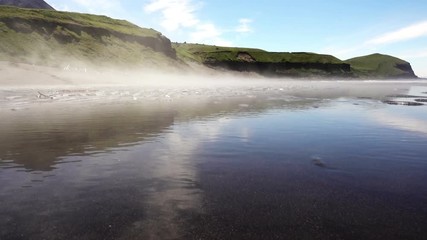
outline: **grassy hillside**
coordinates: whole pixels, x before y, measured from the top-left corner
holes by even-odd
[[[416,77],[409,63],[401,59],[392,56],[379,54],[373,54],[371,55],[363,56],[350,59],[345,61],[350,64],[352,68],[359,76],[369,78],[369,77],[380,78],[395,78]]]
[[[211,60],[209,59],[222,60],[237,60],[237,56],[238,52],[262,52],[266,53],[266,51],[259,49],[244,48],[228,47],[222,47],[210,45],[200,44],[175,43],[174,43],[172,45],[177,52],[177,56],[184,60],[188,60],[197,62],[201,63]]]
[[[140,27],[124,20],[118,20],[103,16],[58,11],[42,9],[27,9],[4,6],[0,6],[0,61],[20,62],[61,67],[83,62],[104,66],[139,67],[143,66],[156,67],[182,67],[184,62],[189,62],[201,64],[216,69],[246,72],[255,72],[265,76],[280,77],[305,77],[314,78],[318,77],[331,78],[411,78],[416,77],[409,63],[391,56],[376,54],[342,61],[331,55],[302,52],[268,52],[261,49],[211,46],[213,45],[177,43],[171,44],[170,40],[155,30]]]
[[[169,40],[156,30],[142,28],[123,20],[117,20],[104,16],[37,9],[24,9],[12,7],[0,6],[0,60],[10,60],[53,65],[60,65],[62,61],[84,61],[104,65],[112,64],[161,65],[169,65],[175,62],[176,55]]]
[[[274,63],[283,62],[293,62],[316,63],[344,63],[334,56],[302,52],[295,53],[285,52],[268,52],[264,50],[248,48],[228,47],[222,47],[200,44],[188,44],[174,43],[173,45],[179,57],[189,60],[193,60],[201,63],[213,61],[224,61],[257,62],[270,62]]]
[[[280,77],[351,77],[350,65],[343,62],[334,56],[321,54],[301,52],[292,53],[288,52],[268,52],[260,49],[225,47],[197,44],[186,44],[174,43],[173,46],[175,49],[178,57],[185,61],[197,62],[210,67],[239,71],[250,72],[255,72],[265,76]]]
[[[215,68],[223,68],[238,71],[250,71],[270,76],[311,77],[324,77],[367,78],[383,79],[394,78],[412,78],[416,77],[409,63],[403,60],[387,55],[375,54],[351,59],[344,61],[330,55],[302,52],[269,52],[259,49],[227,47],[222,47],[200,44],[173,43],[175,49],[178,57],[185,61],[197,62]]]

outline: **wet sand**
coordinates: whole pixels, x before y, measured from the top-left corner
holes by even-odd
[[[71,73],[81,76],[68,81],[69,71],[61,69],[1,65],[0,69],[7,77],[1,78],[0,97],[0,211],[0,239],[423,239],[427,233],[424,227],[427,223],[426,161],[427,123],[426,106],[389,105],[384,101],[413,101],[425,95],[427,85],[421,82],[294,81],[250,81],[244,78],[175,77],[162,80],[154,74],[124,74],[120,77],[101,73]],[[32,81],[28,76],[38,77]]]

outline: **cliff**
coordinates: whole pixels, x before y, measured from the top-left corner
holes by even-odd
[[[199,44],[173,43],[160,33],[152,29],[142,28],[129,22],[96,15],[38,9],[27,9],[0,5],[0,61],[19,62],[51,66],[63,67],[79,63],[89,63],[99,66],[113,66],[130,68],[141,67],[154,67],[182,69],[188,69],[185,63],[196,63],[213,69],[243,72],[252,72],[269,77],[328,78],[375,79],[416,78],[410,64],[403,60],[387,55],[375,54],[351,59],[343,61],[331,55],[302,52],[268,52],[261,49],[224,47]],[[32,3],[41,3],[39,0]],[[17,3],[21,1],[11,1]]]
[[[54,8],[52,7],[44,1],[42,0],[0,0],[0,5],[17,6],[15,7],[26,8],[41,9],[45,9],[54,10]]]
[[[358,57],[347,60],[345,62],[351,65],[353,71],[359,76],[365,78],[417,78],[409,62],[403,60],[392,56],[380,54],[376,53],[376,54]]]
[[[196,62],[215,69],[224,69],[242,72],[252,72],[271,77],[333,78],[370,79],[417,78],[409,63],[401,59],[391,56],[379,54],[374,54],[355,58],[344,61],[330,55],[302,52],[269,52],[259,49],[224,47],[200,44],[174,43],[173,46],[176,50],[178,57],[184,61],[191,62]]]
[[[104,65],[114,64],[131,65],[167,65],[176,62],[176,54],[171,45],[170,40],[155,30],[142,28],[123,20],[117,20],[103,16],[36,9],[25,9],[12,7],[0,6],[0,60],[27,62],[48,65],[63,65],[71,61],[81,61]]]
[[[270,77],[352,77],[350,64],[344,62],[331,55],[301,52],[294,53],[284,52],[268,52],[260,49],[221,47],[199,44],[184,44],[174,43],[173,45],[177,52],[178,56],[185,61],[191,61],[200,63],[206,66],[218,69],[224,69],[243,72],[253,72]]]

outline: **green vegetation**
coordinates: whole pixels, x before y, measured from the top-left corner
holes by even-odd
[[[345,61],[350,64],[353,70],[360,76],[366,78],[372,77],[377,78],[388,78],[411,77],[416,77],[409,63],[405,61],[395,57],[387,55],[377,54],[373,54],[365,56],[353,58]]]
[[[198,63],[212,68],[246,72],[255,72],[265,76],[284,77],[299,77],[380,78],[411,78],[416,77],[409,63],[397,58],[385,55],[375,54],[343,61],[330,55],[302,52],[270,52],[260,49],[216,46],[200,44],[174,43],[153,29],[142,28],[123,20],[117,20],[104,16],[39,9],[27,9],[4,6],[0,6],[0,60],[31,63],[43,65],[58,66],[64,66],[78,62],[91,63],[97,65],[114,65],[134,67],[144,66],[157,67],[182,67],[184,62]]]
[[[258,49],[245,48],[225,47],[201,44],[174,43],[172,45],[177,52],[177,56],[184,60],[188,60],[197,62],[202,63],[207,61],[212,58],[216,60],[237,60],[237,52],[265,52],[264,50]]]
[[[301,52],[269,52],[259,49],[244,48],[222,47],[200,44],[174,43],[173,46],[179,58],[185,61],[193,61],[213,67],[217,67],[240,71],[252,71],[271,76],[313,77],[319,76],[324,77],[373,78],[381,79],[388,78],[412,78],[416,77],[409,63],[400,59],[391,56],[378,54],[355,58],[343,61],[333,56],[321,54]]]
[[[308,63],[344,63],[336,57],[329,55],[325,55],[313,53],[300,52],[296,53],[284,52],[269,52],[259,49],[227,47],[222,47],[199,44],[186,44],[174,43],[173,46],[176,51],[178,56],[185,60],[191,60],[202,63],[214,61],[224,61],[257,62],[268,62],[272,63],[285,62],[297,63],[301,62]]]
[[[71,62],[87,62],[99,65],[117,65],[128,66],[137,65],[172,66],[177,65],[176,56],[168,39],[155,30],[141,28],[126,21],[112,19],[104,16],[36,9],[25,9],[12,7],[0,6],[0,60],[34,63],[44,65],[62,66],[67,65]]]
[[[124,20],[118,20],[103,16],[70,12],[65,12],[41,9],[27,9],[5,6],[0,6],[0,19],[16,19],[16,18],[28,20],[37,20],[58,25],[70,24],[87,27],[99,28],[131,35],[147,37],[157,37],[160,33],[152,29],[145,29]]]
[[[237,71],[254,72],[267,76],[276,77],[305,77],[309,78],[314,77],[352,77],[350,70],[350,65],[345,63],[333,56],[313,53],[299,52],[294,53],[286,52],[269,52],[259,49],[245,48],[223,47],[199,44],[186,44],[174,43],[173,46],[179,58],[185,61],[190,61],[200,63],[212,67]]]

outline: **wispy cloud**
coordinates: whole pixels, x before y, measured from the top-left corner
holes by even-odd
[[[246,33],[253,32],[253,31],[250,25],[251,24],[253,20],[251,19],[245,18],[241,18],[243,19],[239,19],[239,25],[236,29],[236,32],[242,33]]]
[[[199,12],[202,6],[201,2],[197,2],[193,0],[151,0],[148,4],[144,6],[144,12],[151,14],[160,14],[161,17],[160,22],[160,26],[170,34],[176,32],[184,33],[189,41],[194,42],[228,46],[233,45],[231,41],[225,39],[224,34],[232,32],[236,33],[251,32],[252,30],[249,25],[252,20],[248,19],[239,19],[239,26],[231,31],[220,27],[211,21],[202,19],[198,17]]]
[[[341,41],[332,45],[324,47],[320,52],[326,52],[334,55],[342,59],[344,59],[356,56],[368,54],[375,52],[382,52],[386,51],[390,53],[392,52],[402,58],[422,58],[427,56],[426,49],[403,53],[395,48],[391,50],[388,45],[392,43],[396,43],[427,36],[427,21],[422,21],[402,28],[369,38],[357,37],[354,38],[358,40]],[[407,50],[408,46],[405,47]]]
[[[378,45],[399,42],[417,38],[424,36],[427,36],[427,21],[423,21],[394,31],[383,34],[367,41],[366,40],[366,44]]]
[[[408,52],[403,53],[402,56],[404,58],[412,59],[417,58],[427,58],[427,49],[422,49],[420,50]]]
[[[190,34],[190,41],[200,43],[204,42],[208,42],[211,44],[223,46],[231,46],[233,45],[231,41],[228,41],[222,38],[223,31],[217,28],[214,24],[210,23],[201,23],[203,24],[198,24],[195,28]]]
[[[358,54],[359,54],[365,50],[367,49],[362,45],[360,47],[359,45],[351,46],[338,46],[334,45],[332,46],[328,46],[323,48],[318,52],[323,53],[331,54],[343,60],[353,57]]]
[[[144,10],[149,13],[161,12],[162,16],[161,26],[168,31],[173,31],[177,30],[181,28],[187,28],[192,27],[199,24],[200,20],[196,18],[195,12],[197,9],[197,5],[193,4],[191,0],[152,0],[149,4],[144,7]]]

